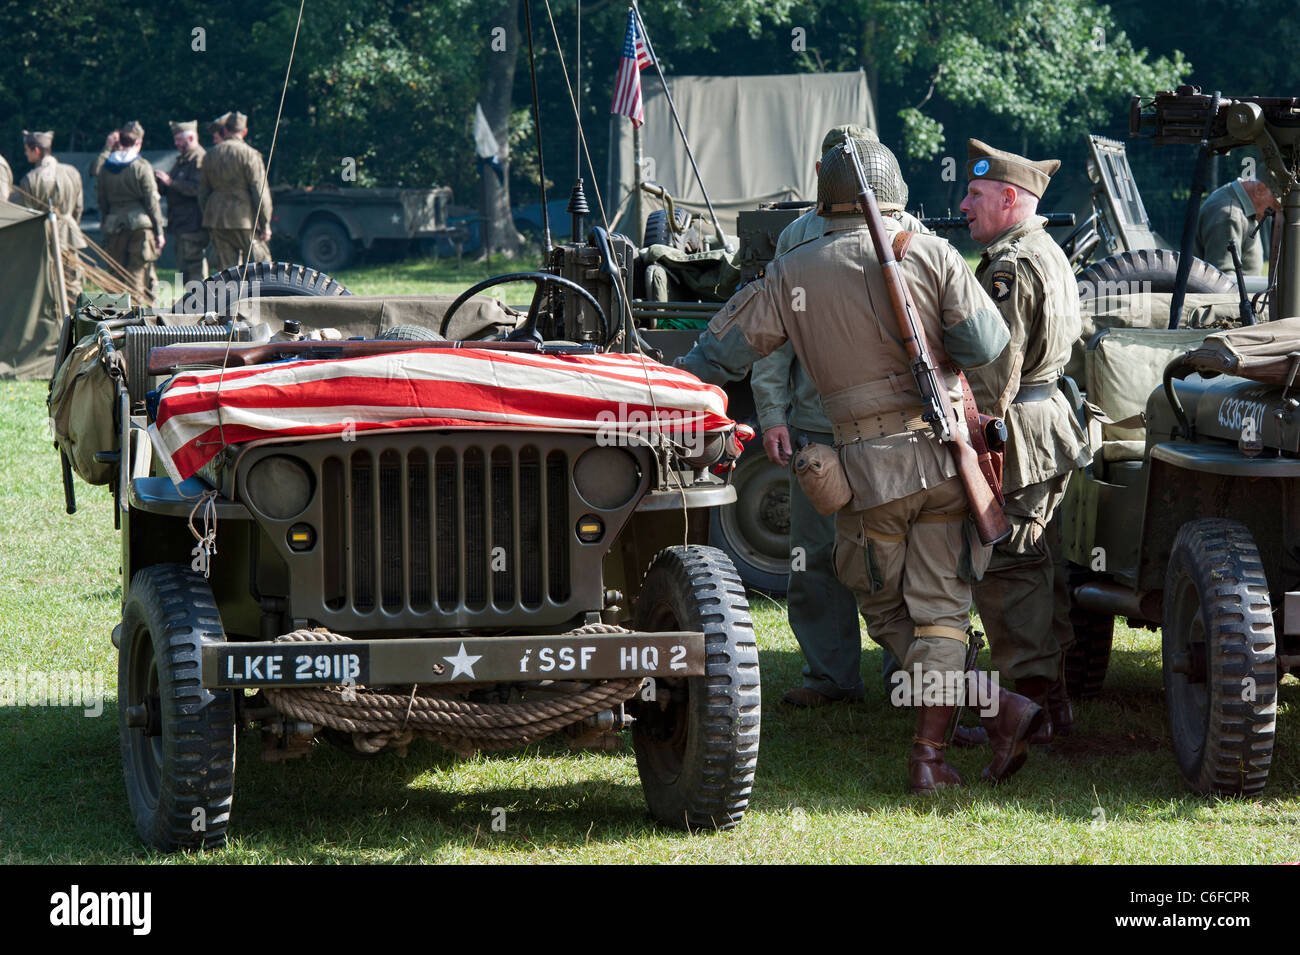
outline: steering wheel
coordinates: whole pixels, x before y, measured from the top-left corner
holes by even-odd
[[[451,318],[460,307],[474,295],[494,286],[527,280],[535,283],[534,295],[524,322],[505,338],[510,341],[542,340],[535,327],[546,284],[553,284],[578,295],[592,308],[599,319],[605,334],[603,345],[608,342],[610,331],[607,317],[597,300],[584,288],[571,280],[549,273],[534,271],[506,273],[488,278],[472,286],[455,299],[443,316],[439,329],[440,334],[446,337]]]

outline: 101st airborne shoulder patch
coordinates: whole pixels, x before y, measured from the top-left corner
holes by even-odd
[[[1015,278],[1015,270],[1009,267],[1003,266],[993,268],[991,279],[991,295],[995,302],[1000,303],[1010,297],[1014,286]]]

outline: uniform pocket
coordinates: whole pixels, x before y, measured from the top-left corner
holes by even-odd
[[[864,535],[860,519],[853,522],[838,520],[833,550],[833,559],[837,578],[847,587],[857,593],[871,595],[883,588],[883,578],[878,559],[870,539]]]

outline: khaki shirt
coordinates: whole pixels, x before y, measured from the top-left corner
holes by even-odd
[[[774,427],[790,425],[805,431],[827,433],[831,432],[831,423],[824,410],[817,390],[796,359],[792,345],[788,343],[755,364],[751,371],[750,382],[760,429],[764,432]],[[775,255],[780,256],[799,245],[823,235],[829,220],[817,215],[815,209],[810,209],[787,225],[778,236]],[[896,220],[905,230],[930,234],[929,230],[915,217],[902,210],[882,214]]]
[[[159,235],[163,232],[162,219],[156,182],[151,164],[141,156],[137,156],[125,164],[114,163],[111,159],[104,164],[97,177],[96,188],[103,234],[108,236],[118,232],[145,229]]]
[[[742,378],[752,363],[790,341],[799,362],[819,392],[830,421],[840,423],[894,413],[911,416],[923,410],[867,226],[849,216],[828,222],[825,235],[795,248],[769,265],[765,275],[739,290],[715,316],[690,353],[675,363],[714,384]],[[1009,336],[993,305],[955,249],[940,237],[917,235],[899,268],[916,303],[917,317],[930,340],[936,362],[945,360],[934,345],[939,344],[960,367],[971,367],[991,360],[1003,351]],[[933,487],[956,474],[950,454],[928,430],[895,433],[845,444],[839,451],[853,492],[853,509],[873,507]],[[949,400],[959,404],[961,392],[955,374],[948,374]],[[886,232],[891,237],[902,228],[895,219],[885,218]]]
[[[1242,262],[1244,274],[1259,274],[1263,269],[1266,247],[1263,240],[1270,230],[1263,228],[1253,236],[1249,235],[1257,223],[1255,205],[1239,179],[1211,192],[1203,204],[1198,218],[1194,254],[1232,276],[1235,272],[1228,246],[1229,240],[1235,239]]]
[[[1022,387],[1059,381],[1081,328],[1077,282],[1065,256],[1044,229],[1045,219],[1032,215],[995,238],[983,254],[975,275],[996,303],[1010,332],[1010,344],[995,361],[967,375],[977,404],[982,412],[1004,418],[1009,433],[1003,473],[1004,491],[1012,491],[1047,480],[1087,462],[1087,440],[1063,392],[1056,388],[1046,400],[1013,402]]]
[[[63,248],[82,249],[87,244],[79,229],[84,203],[81,175],[74,166],[57,162],[53,155],[45,155],[19,182],[13,202],[45,213],[52,207],[58,215],[61,228],[60,241]]]
[[[269,190],[261,197],[265,184],[265,170],[261,154],[237,137],[225,140],[207,151],[200,172],[198,198],[203,215],[202,224],[205,229],[261,229],[271,221],[272,207]]]
[[[10,166],[3,156],[0,156],[0,201],[8,201],[13,185],[13,174]]]

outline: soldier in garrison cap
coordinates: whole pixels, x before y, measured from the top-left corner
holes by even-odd
[[[97,192],[106,252],[129,273],[131,281],[139,291],[152,297],[155,293],[157,280],[154,264],[166,242],[156,182],[152,166],[141,154],[145,131],[138,122],[130,121],[117,130],[116,148],[110,151],[97,177]]]
[[[87,245],[79,227],[83,211],[84,201],[81,176],[74,166],[58,162],[52,153],[53,131],[23,132],[23,141],[26,158],[33,166],[13,190],[10,201],[42,212],[55,211],[59,225],[59,242],[62,250],[80,250]],[[80,266],[74,257],[70,263],[65,254],[64,273],[69,312],[73,308],[81,291],[82,277]]]
[[[1064,653],[1073,644],[1057,513],[1073,469],[1088,462],[1087,440],[1060,386],[1063,370],[1081,330],[1077,286],[1069,263],[1036,214],[1038,201],[1060,164],[1058,160],[1032,161],[973,139],[968,142],[968,192],[961,205],[972,237],[986,247],[975,273],[1000,310],[1010,334],[1010,344],[994,362],[968,375],[980,411],[1004,418],[1009,435],[1003,474],[1006,514],[1014,528],[1011,537],[994,548],[989,567],[974,590],[976,604],[989,637],[993,663],[1005,679],[1015,680],[1016,691],[1043,705],[1049,715],[1032,741],[1044,744],[1071,731],[1074,719],[1063,678]]]
[[[972,581],[987,557],[968,518],[969,506],[951,456],[926,424],[881,267],[857,201],[858,186],[847,147],[840,145],[823,157],[818,178],[818,213],[828,220],[823,234],[774,259],[762,276],[738,291],[717,313],[690,352],[675,363],[714,385],[742,378],[751,364],[788,342],[820,394],[852,498],[837,514],[832,558],[838,579],[854,593],[872,638],[888,646],[910,675],[921,674],[909,700],[919,708],[908,768],[910,790],[921,795],[962,781],[943,756],[947,732],[965,677]],[[886,238],[901,252],[898,269],[909,285],[920,323],[954,365],[944,371],[949,400],[961,408],[962,392],[956,368],[973,368],[995,359],[1004,349],[1010,336],[995,307],[954,248],[938,236],[905,232],[897,219],[885,217]],[[992,703],[985,724],[995,755],[984,776],[994,782],[1007,778],[1024,763],[1026,737],[1042,717],[1036,704],[999,688],[982,673],[975,678]],[[900,202],[887,149],[867,142],[862,155],[868,179],[886,201]]]
[[[1267,257],[1265,251],[1271,230],[1260,228],[1269,210],[1280,211],[1280,205],[1267,183],[1252,179],[1237,179],[1212,192],[1203,205],[1198,218],[1194,255],[1232,275],[1234,267],[1228,245],[1230,240],[1236,241],[1245,274],[1260,274]]]
[[[214,255],[213,270],[218,271],[250,261],[270,261],[270,253],[265,243],[269,240],[272,207],[262,155],[244,142],[248,131],[247,116],[237,111],[225,114],[221,140],[205,155],[201,170],[198,196],[202,214],[202,224],[210,234]]]
[[[13,175],[12,170],[4,156],[0,154],[0,201],[8,201],[13,185]]]
[[[861,700],[866,693],[861,674],[861,634],[855,597],[836,577],[831,554],[834,541],[834,518],[818,513],[791,472],[789,479],[790,509],[789,551],[794,556],[787,586],[789,622],[805,656],[801,685],[784,694],[782,702],[797,707],[820,707],[840,701]],[[811,443],[832,444],[831,427],[813,383],[799,363],[789,342],[754,364],[750,379],[766,455],[774,463],[787,468],[791,462],[794,444],[803,436]],[[822,235],[828,222],[814,207],[786,226],[777,239],[776,255]],[[908,191],[900,173],[881,183],[880,203],[907,229],[928,231],[902,210]],[[852,137],[861,154],[879,144],[876,132],[862,125],[840,125],[830,128],[821,144],[820,157]]]
[[[186,283],[200,281],[207,277],[206,250],[210,237],[204,228],[198,198],[200,171],[206,153],[198,140],[198,121],[170,122],[173,141],[179,157],[170,174],[156,170],[155,175],[160,193],[167,199],[168,232],[172,239],[175,251],[177,268]]]

